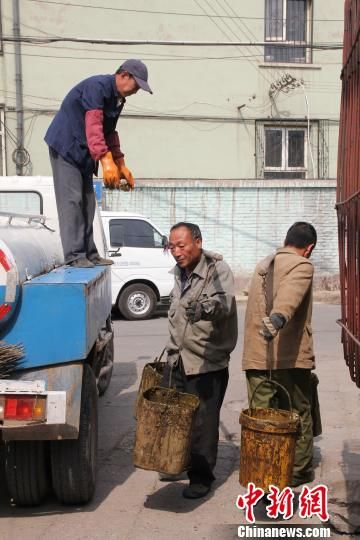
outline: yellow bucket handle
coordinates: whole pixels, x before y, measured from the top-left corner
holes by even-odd
[[[282,389],[285,393],[289,401],[290,413],[293,414],[293,409],[291,399],[289,393],[285,387],[272,379],[265,379],[259,383],[255,388],[251,396],[249,407],[250,409],[254,408],[252,406],[253,399],[256,392],[260,386],[266,383],[269,383],[274,385]]]

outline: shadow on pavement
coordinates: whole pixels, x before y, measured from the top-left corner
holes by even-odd
[[[158,308],[155,312],[150,318],[151,319],[167,318],[168,314],[168,308]],[[125,321],[132,322],[136,323],[138,321],[129,321],[122,316],[119,311],[115,308],[113,308],[111,318],[112,316],[112,321]],[[144,319],[146,320],[144,321],[148,320],[150,319]]]
[[[336,492],[332,493],[329,500],[330,504],[331,525],[334,532],[343,535],[360,537],[360,440],[356,438],[344,441],[342,455],[342,466],[338,472],[338,476],[334,480],[336,483]]]
[[[317,437],[314,441],[313,461],[313,466],[315,474],[315,477],[317,477],[317,470],[321,465],[322,458],[321,449],[320,447],[316,445],[316,441],[322,439],[322,435],[321,437]]]
[[[216,494],[216,490],[223,484],[224,484],[238,466],[238,459],[239,451],[238,446],[231,441],[219,441],[217,464],[215,470],[216,479],[213,484],[211,492],[205,498],[189,500],[182,497],[182,491],[189,481],[183,482],[175,482],[167,483],[166,485],[147,497],[144,506],[149,509],[153,509],[175,513],[184,513],[191,512],[209,500]]]
[[[114,363],[113,377],[108,391],[99,401],[99,448],[97,486],[93,500],[85,506],[64,506],[58,503],[54,495],[51,492],[41,505],[37,507],[20,507],[12,506],[6,484],[4,462],[4,453],[0,451],[0,518],[11,517],[23,517],[65,514],[84,512],[92,512],[96,510],[116,487],[124,483],[134,471],[132,460],[132,452],[135,429],[135,422],[133,414],[137,391],[127,392],[127,389],[134,385],[137,379],[136,365],[132,362]],[[4,449],[1,445],[0,450]]]

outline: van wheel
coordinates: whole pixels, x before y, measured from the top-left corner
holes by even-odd
[[[154,313],[156,306],[156,296],[152,288],[144,284],[131,284],[123,290],[118,300],[118,308],[121,314],[128,320],[142,320],[150,318]]]

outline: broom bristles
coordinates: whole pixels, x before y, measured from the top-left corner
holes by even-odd
[[[0,379],[8,377],[10,374],[18,368],[24,356],[24,348],[20,345],[11,345],[4,342],[0,341]]]

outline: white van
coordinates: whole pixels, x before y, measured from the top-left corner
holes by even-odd
[[[137,320],[146,319],[152,316],[157,307],[168,306],[170,292],[173,287],[174,276],[170,271],[176,263],[167,248],[168,239],[151,221],[142,215],[122,212],[101,211],[101,215],[108,248],[108,257],[113,259],[114,263],[112,267],[112,302],[127,320]]]

